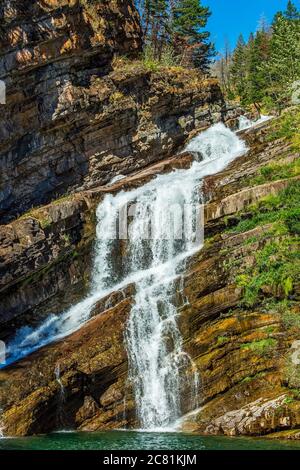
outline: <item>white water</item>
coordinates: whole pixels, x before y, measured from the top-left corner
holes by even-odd
[[[4,432],[4,428],[1,423],[0,421],[0,439],[5,438]],[[0,410],[0,414],[2,412],[1,408]]]
[[[147,429],[168,428],[182,415],[181,391],[189,388],[189,405],[185,407],[191,409],[197,405],[192,400],[198,386],[198,378],[190,359],[183,349],[182,339],[177,323],[177,311],[174,299],[180,289],[178,280],[184,269],[184,262],[192,254],[201,248],[202,238],[197,236],[201,228],[197,226],[199,215],[195,209],[201,201],[201,181],[205,176],[217,173],[233,160],[246,152],[246,145],[236,135],[222,124],[216,124],[192,140],[186,149],[200,156],[188,170],[177,170],[165,175],[160,175],[142,187],[126,192],[122,191],[115,195],[108,194],[97,208],[97,230],[92,288],[87,297],[61,315],[53,315],[36,329],[22,328],[8,347],[8,363],[15,361],[44,345],[67,335],[80,327],[89,317],[93,306],[100,298],[133,282],[137,288],[126,332],[126,343],[129,361],[130,377],[133,384],[140,426]],[[124,256],[118,256],[120,242],[114,239],[116,222],[123,207],[135,203],[135,215],[129,227],[129,233]],[[180,224],[184,218],[185,223],[182,234]]]
[[[65,400],[65,392],[63,384],[61,380],[60,371],[60,366],[61,365],[57,364],[54,371],[55,376],[56,380],[59,385],[60,389],[60,401],[62,404]]]
[[[239,119],[239,129],[237,130],[245,130],[253,126],[253,125],[257,125],[264,122],[265,122],[272,118],[270,116],[262,115],[261,114],[260,118],[255,121],[249,119],[245,116],[240,116]]]
[[[58,383],[59,387],[58,403],[57,410],[57,415],[58,425],[60,426],[64,425],[64,405],[66,401],[65,391],[64,386],[61,379],[60,364],[58,363],[55,367],[54,373],[55,375],[56,382]]]
[[[108,184],[110,186],[120,181],[126,177],[125,175],[119,174],[112,178]]]

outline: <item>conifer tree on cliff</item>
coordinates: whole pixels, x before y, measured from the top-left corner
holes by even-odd
[[[203,31],[206,26],[208,18],[211,14],[209,8],[202,5],[200,0],[178,0],[175,4],[173,10],[173,20],[172,29],[175,47],[181,51],[182,56],[181,61],[182,65],[190,66],[194,66],[204,71],[208,69],[210,59],[214,53],[213,45],[208,40],[210,35],[209,32]]]
[[[152,45],[154,57],[158,57],[161,51],[163,45],[167,39],[167,34],[168,26],[167,28],[168,18],[168,0],[144,0],[144,2],[139,2],[139,10],[141,15],[142,23],[144,34],[144,41]]]

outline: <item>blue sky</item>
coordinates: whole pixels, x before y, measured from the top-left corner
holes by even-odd
[[[263,14],[270,23],[275,13],[280,10],[285,10],[287,0],[202,0],[203,5],[209,6],[212,12],[212,16],[209,20],[207,28],[211,33],[211,39],[215,42],[217,51],[221,51],[224,47],[226,36],[233,48],[240,32],[244,34],[245,39],[248,38],[249,33],[256,30],[260,18]],[[295,4],[300,8],[300,0],[294,0]]]

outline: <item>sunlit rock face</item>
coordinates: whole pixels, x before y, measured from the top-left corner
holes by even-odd
[[[91,100],[86,96],[94,78],[104,76],[111,68],[111,63],[115,53],[135,56],[141,50],[141,32],[138,15],[131,0],[91,2],[83,0],[49,0],[43,1],[19,0],[5,1],[1,2],[0,11],[1,32],[0,37],[1,56],[0,61],[0,79],[5,82],[7,91],[6,104],[1,107],[0,133],[1,172],[1,185],[0,208],[1,220],[5,220],[33,206],[46,201],[80,182],[88,171],[88,148],[80,129],[92,116],[91,109],[100,98],[95,92]],[[59,111],[62,106],[66,107],[62,115]]]
[[[183,144],[190,133],[225,118],[234,120],[238,110],[226,110],[217,80],[207,80],[196,72],[174,68],[152,73],[140,62],[131,62],[141,54],[141,31],[138,14],[131,0],[89,2],[84,0],[56,1],[31,1],[16,0],[0,2],[1,36],[0,79],[5,81],[7,90],[6,105],[1,105],[0,138],[1,172],[0,221],[5,223],[32,207],[46,203],[65,193],[105,183],[118,173],[128,173],[170,155]],[[123,61],[117,58],[127,56]]]
[[[284,178],[258,185],[255,180],[262,167],[275,160],[286,164],[298,157],[289,143],[281,140],[269,141],[270,129],[265,125],[259,129],[246,131],[243,137],[250,147],[249,152],[230,163],[225,170],[205,178],[203,192],[206,200],[205,215],[206,242],[203,249],[189,258],[174,298],[178,314],[178,326],[182,335],[184,352],[189,355],[199,375],[197,399],[198,412],[181,420],[181,428],[207,434],[250,435],[272,434],[276,431],[296,429],[300,425],[299,402],[291,399],[288,384],[293,387],[294,371],[287,368],[294,365],[288,363],[293,343],[298,338],[298,330],[290,327],[281,311],[269,310],[260,304],[249,309],[243,303],[243,289],[236,281],[238,274],[255,265],[255,255],[271,243],[278,243],[278,235],[269,224],[236,233],[227,231],[231,224],[235,225],[239,212],[244,210],[245,218],[250,217],[248,209],[265,197],[277,195],[296,180]],[[61,427],[86,430],[96,430],[139,425],[135,397],[128,381],[128,356],[124,336],[136,297],[136,285],[130,284],[124,289],[117,290],[95,303],[90,313],[91,319],[71,335],[43,348],[1,372],[0,398],[3,410],[2,424],[8,435],[24,435],[50,431]],[[262,300],[280,302],[284,295],[282,291],[266,285],[261,293]],[[136,178],[125,178],[111,187],[112,191],[128,187],[139,187]],[[184,412],[190,410],[189,376],[181,392]],[[63,423],[60,417],[61,386],[55,375],[58,365],[65,398]],[[294,285],[292,299],[299,299],[299,285]],[[288,314],[297,316],[300,308],[294,307]],[[88,213],[93,205],[82,209],[82,214]],[[90,198],[95,197],[94,192],[90,192]],[[61,208],[61,216],[67,210]],[[51,212],[51,205],[46,209]]]

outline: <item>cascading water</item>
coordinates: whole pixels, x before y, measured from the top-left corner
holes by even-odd
[[[239,117],[239,130],[244,130],[252,126],[253,122],[248,118],[247,117],[242,115],[242,116]]]
[[[5,437],[4,434],[4,427],[3,427],[0,419],[0,439],[4,438]],[[2,410],[0,407],[0,415],[1,417]]]
[[[60,389],[60,402],[62,402],[62,404],[65,400],[65,392],[63,384],[61,379],[60,372],[60,366],[61,365],[57,364],[54,371],[55,376],[56,380],[59,385]]]
[[[187,386],[186,379],[190,381],[189,387],[192,392],[197,386],[197,377],[190,359],[184,351],[182,338],[177,323],[176,295],[180,289],[180,278],[184,269],[184,261],[201,247],[198,206],[201,201],[201,180],[206,176],[220,171],[230,162],[247,151],[246,146],[236,135],[222,124],[216,124],[192,140],[185,149],[197,155],[190,169],[174,171],[168,174],[160,175],[142,187],[114,195],[108,194],[97,208],[97,233],[92,286],[90,294],[82,301],[59,316],[54,315],[35,330],[28,328],[21,329],[8,347],[8,362],[12,362],[34,350],[79,328],[89,317],[93,305],[102,297],[131,283],[135,283],[135,297],[126,330],[125,340],[129,359],[129,375],[132,382],[140,425],[148,429],[170,427],[182,413],[181,392]],[[120,230],[128,221],[128,213],[130,222],[127,233],[127,239],[121,241],[126,245],[120,257],[120,241],[116,237],[116,227]],[[120,217],[121,212],[126,214],[125,218]]]
[[[254,125],[258,125],[259,124],[267,121],[272,118],[270,116],[262,115],[256,120],[254,121],[242,115],[242,116],[239,117],[239,126],[238,130],[244,130],[248,129]]]
[[[59,387],[58,405],[57,410],[57,414],[58,422],[59,426],[64,424],[64,406],[66,399],[64,386],[61,379],[60,364],[57,364],[54,371],[56,382],[58,383]]]

